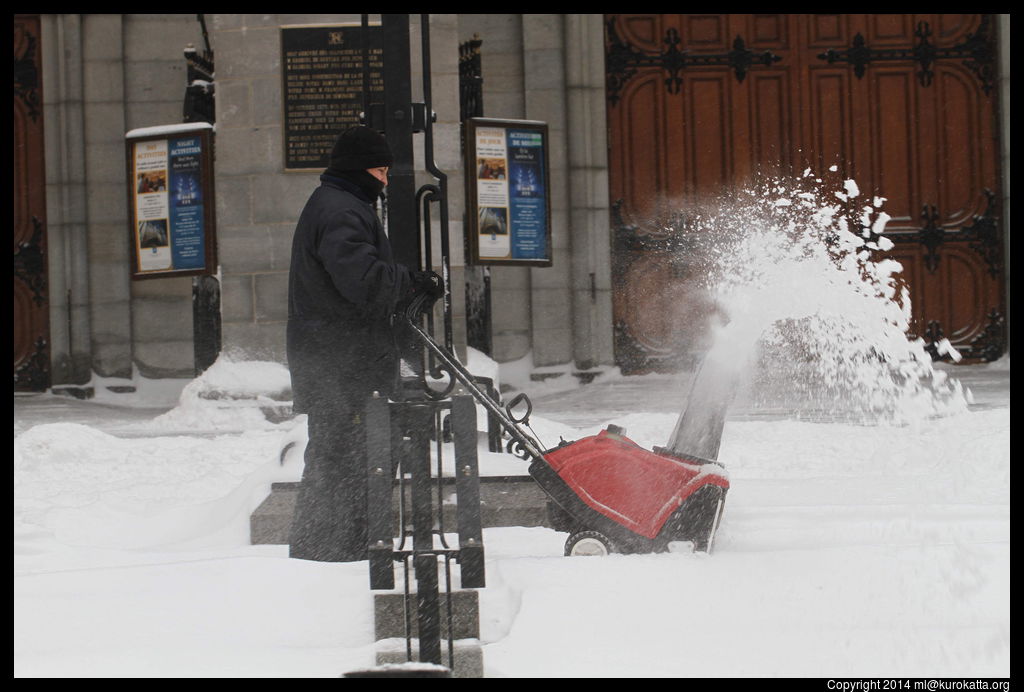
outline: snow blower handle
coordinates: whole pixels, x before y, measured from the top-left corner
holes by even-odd
[[[516,423],[520,423],[529,426],[529,419],[532,414],[532,403],[526,393],[521,393],[516,396],[506,405],[505,410],[508,418]],[[519,417],[513,412],[524,400],[526,404],[526,411]]]
[[[510,452],[514,447],[521,451],[512,453],[525,459],[544,459],[542,446],[535,437],[523,430],[519,424],[527,422],[533,407],[524,393],[515,397],[505,410],[474,381],[473,376],[448,350],[436,342],[418,323],[418,306],[411,305],[402,315],[406,324],[427,348],[464,387],[473,398],[492,414],[511,437],[508,447]],[[525,399],[527,403],[527,414],[517,419],[510,411]]]

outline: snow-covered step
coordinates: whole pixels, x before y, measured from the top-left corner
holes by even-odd
[[[453,641],[452,652],[453,661],[449,661],[448,640],[442,640],[442,665],[449,668],[450,674],[446,677],[459,678],[484,678],[484,672],[482,647],[479,640],[468,639]],[[382,672],[384,676],[394,677],[394,669],[389,667],[407,665],[407,652],[405,639],[390,639],[376,642],[376,661],[378,666],[385,668]],[[418,661],[418,639],[413,639],[413,662]],[[420,674],[415,677],[425,677]]]
[[[530,476],[488,476],[480,478],[481,522],[483,527],[510,526],[550,526],[547,514],[547,497]],[[299,487],[297,482],[272,483],[271,493],[252,514],[250,520],[250,543],[255,544],[287,544],[293,514]],[[443,482],[443,494],[445,507],[444,520],[446,530],[455,531],[457,526],[455,516],[455,488],[454,479],[445,478]],[[398,492],[395,496],[396,513]]]

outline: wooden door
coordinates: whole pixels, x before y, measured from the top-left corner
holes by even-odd
[[[686,241],[663,223],[671,212],[748,180],[756,173],[792,175],[809,166],[819,172],[838,162],[838,175],[855,180],[863,193],[886,197],[885,210],[892,218],[885,233],[896,245],[888,254],[902,263],[913,306],[912,336],[923,336],[930,345],[946,337],[969,361],[994,360],[1005,351],[1004,265],[1000,208],[993,17],[983,15],[658,15],[606,15],[606,49],[611,197],[614,205],[613,277],[617,359],[625,371],[672,370],[702,351],[706,337],[700,326],[711,308],[679,246]]]
[[[13,242],[13,315],[14,386],[16,391],[40,391],[50,387],[49,308],[47,278],[45,187],[40,46],[40,23],[38,15],[15,15],[13,26],[14,59],[13,138],[14,215]]]

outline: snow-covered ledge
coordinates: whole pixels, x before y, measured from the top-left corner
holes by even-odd
[[[215,131],[214,125],[204,122],[195,122],[193,123],[180,123],[139,128],[131,130],[125,134],[125,138],[134,138],[175,134],[183,132],[189,132],[202,129],[207,129]]]

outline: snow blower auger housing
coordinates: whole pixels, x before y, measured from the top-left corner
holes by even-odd
[[[546,450],[527,429],[532,406],[524,393],[517,396],[504,408],[475,382],[473,375],[419,326],[415,314],[406,313],[409,326],[438,361],[501,425],[510,436],[509,451],[531,462],[528,471],[549,498],[549,514],[555,529],[571,533],[565,547],[565,555],[596,555],[612,553],[645,553],[666,551],[673,542],[690,542],[695,551],[710,553],[720,521],[730,481],[723,467],[713,461],[670,454],[664,448],[646,449],[624,436],[625,431],[615,425],[597,434]],[[526,412],[517,416],[512,411],[525,402]]]
[[[696,552],[711,552],[729,486],[727,474],[721,465],[697,458],[672,456],[657,447],[653,453],[625,437],[623,430],[613,425],[597,434],[548,450],[542,459],[532,461],[529,471],[556,505],[550,509],[556,529],[569,531],[565,555],[664,552],[674,542],[690,542]]]

